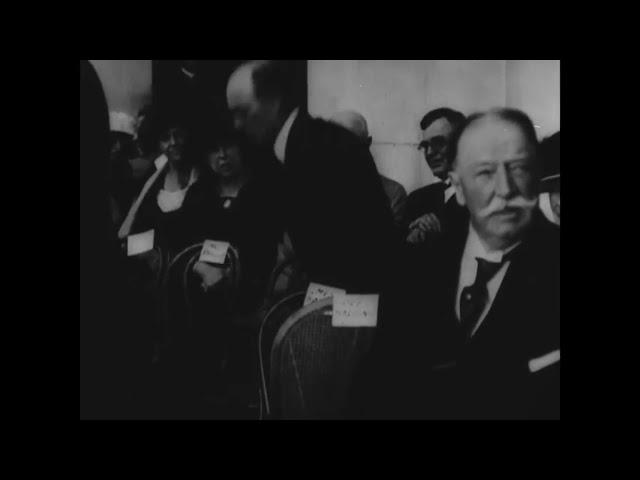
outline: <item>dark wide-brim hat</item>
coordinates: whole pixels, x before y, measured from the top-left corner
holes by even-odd
[[[556,132],[556,133],[544,139],[541,143],[539,152],[542,163],[542,172],[541,181],[543,189],[551,188],[559,184],[560,180],[560,132]]]
[[[198,144],[203,153],[207,153],[220,147],[235,145],[239,145],[243,142],[243,137],[241,133],[234,129],[232,122],[230,117],[225,116],[221,118],[217,117],[207,118],[199,127],[196,137]]]

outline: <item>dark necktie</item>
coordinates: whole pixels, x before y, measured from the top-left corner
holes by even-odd
[[[461,327],[466,336],[470,337],[473,329],[480,317],[488,301],[488,296],[487,283],[497,272],[506,260],[503,256],[503,262],[491,262],[481,258],[476,258],[478,265],[475,282],[471,285],[466,287],[462,290],[460,301],[460,315]]]

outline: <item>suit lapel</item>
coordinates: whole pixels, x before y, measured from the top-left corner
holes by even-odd
[[[438,198],[438,211],[442,211],[445,205],[445,192],[447,187],[445,183],[443,182],[442,182],[438,184],[438,191],[439,189]]]
[[[308,145],[307,130],[305,127],[309,118],[307,113],[301,110],[300,109],[290,129],[285,148],[285,157],[284,166],[289,169],[296,169],[299,157],[301,157],[302,149]]]
[[[442,255],[439,271],[438,280],[441,284],[443,294],[440,298],[438,312],[436,316],[445,322],[445,328],[454,336],[456,344],[462,340],[460,334],[458,322],[455,312],[455,304],[462,256],[468,232],[468,225],[457,224],[456,227],[446,233],[442,240],[443,242],[441,250],[435,250],[436,252],[441,251]]]
[[[536,274],[537,270],[530,260],[535,259],[535,242],[527,238],[515,251],[508,269],[497,292],[491,307],[479,328],[471,339],[471,343],[491,342],[495,339],[512,338],[516,344],[515,339],[526,331],[522,324],[524,316],[522,311],[532,304],[527,299],[535,294]],[[506,331],[513,332],[506,335]]]

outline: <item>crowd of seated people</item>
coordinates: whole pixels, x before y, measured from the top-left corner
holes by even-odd
[[[291,94],[291,66],[281,61],[254,61],[242,63],[227,80],[227,112],[216,112],[221,120],[197,130],[180,118],[145,109],[137,130],[132,133],[112,132],[111,151],[113,170],[110,181],[112,217],[120,241],[153,229],[155,242],[172,260],[189,247],[210,240],[227,242],[238,252],[241,273],[234,315],[245,315],[251,335],[231,338],[230,319],[216,313],[216,294],[229,271],[198,258],[190,273],[201,287],[202,329],[193,329],[198,350],[223,348],[222,363],[229,360],[228,349],[242,351],[248,363],[257,363],[250,351],[269,303],[268,284],[285,248],[303,270],[307,282],[324,285],[353,294],[377,294],[382,306],[373,347],[355,373],[349,398],[336,418],[559,418],[559,132],[539,144],[533,124],[523,111],[501,108],[466,116],[450,108],[428,111],[420,123],[424,156],[437,181],[407,194],[402,185],[381,175],[374,164],[366,119],[356,112],[336,112],[331,121],[311,117]],[[207,376],[228,384],[229,378],[205,370],[198,381]],[[183,417],[194,404],[186,402],[181,412],[164,413]],[[178,381],[171,388],[185,388]]]
[[[144,135],[155,140],[155,151],[159,155],[153,163],[153,170],[136,196],[119,230],[119,239],[151,230],[154,234],[154,245],[166,252],[169,263],[189,247],[210,240],[229,243],[239,256],[241,271],[234,314],[245,317],[243,321],[258,324],[251,315],[261,307],[268,281],[275,265],[278,248],[283,232],[279,201],[281,175],[276,164],[260,161],[261,151],[251,148],[224,119],[212,125],[208,135],[195,134],[182,125],[182,121],[148,113],[144,121],[148,129]],[[182,351],[193,350],[188,354],[202,364],[204,358],[219,357],[227,358],[234,336],[220,299],[228,289],[229,269],[198,260],[194,263],[192,272],[202,286],[203,294],[196,297],[191,340],[180,338]],[[204,371],[199,377],[193,375],[200,365],[192,361],[183,363],[179,375],[189,374],[196,382],[214,373]],[[166,296],[170,292],[160,291],[159,296]],[[160,315],[172,315],[171,311]]]

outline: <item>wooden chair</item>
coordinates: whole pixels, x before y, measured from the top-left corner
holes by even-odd
[[[364,328],[335,327],[331,326],[332,299],[328,298],[311,304],[295,312],[280,326],[271,346],[268,374],[269,386],[265,396],[269,405],[268,412],[269,418],[282,419],[332,419],[341,418],[348,401],[348,394],[354,374],[363,357],[371,347],[375,333],[375,328]]]

